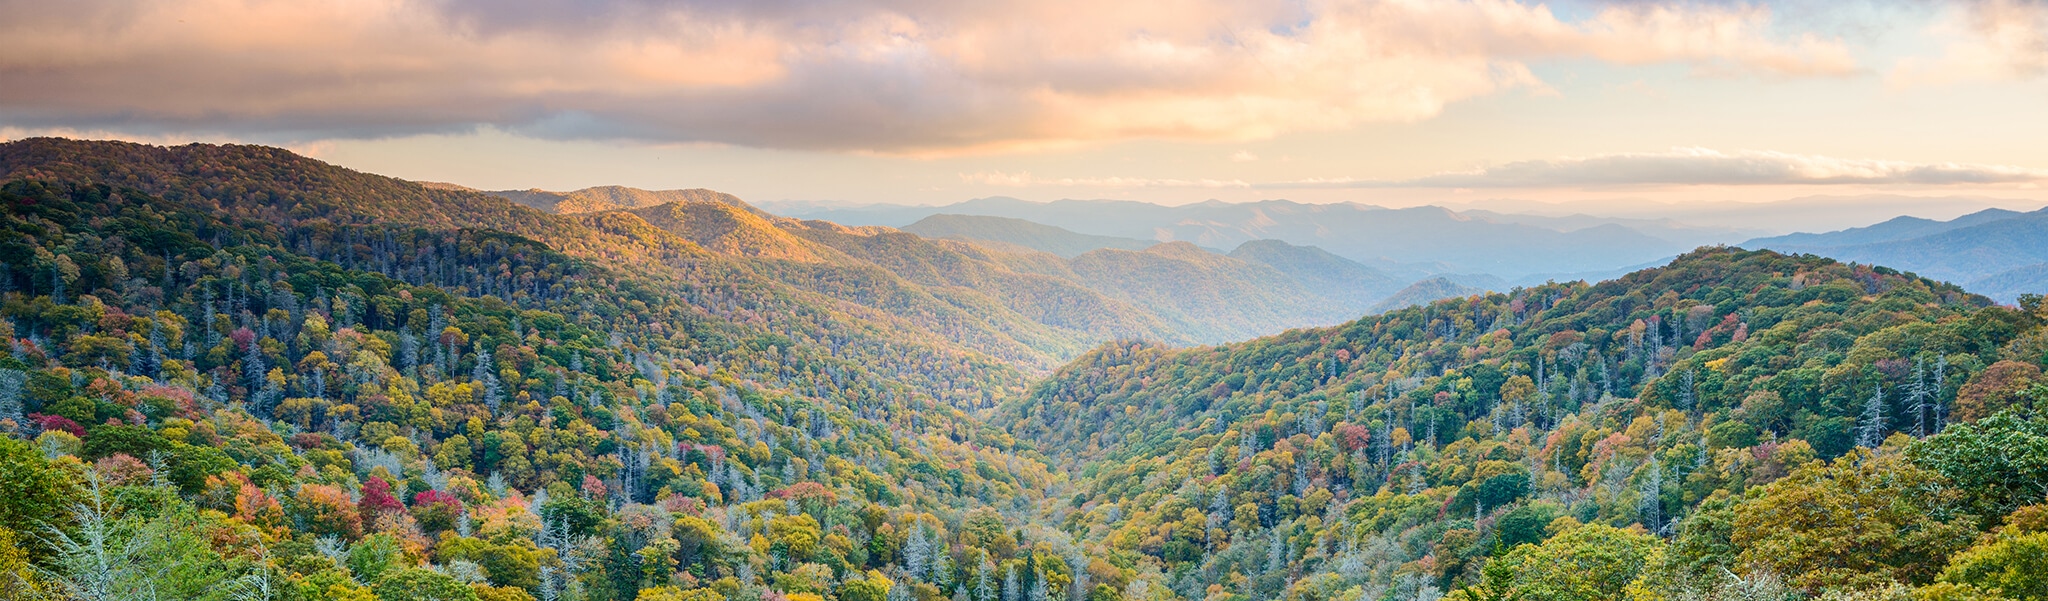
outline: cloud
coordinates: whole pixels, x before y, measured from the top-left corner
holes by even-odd
[[[2048,74],[2048,4],[2037,0],[1973,0],[1953,4],[1947,8],[1946,15],[1929,26],[1933,34],[1949,41],[1940,57],[1909,57],[1901,60],[1886,77],[1893,86],[1936,85],[1968,81],[2022,79]]]
[[[1168,179],[1125,177],[1053,178],[1038,178],[1027,172],[986,171],[959,175],[965,183],[1003,187],[1071,187],[1120,188],[1253,188],[1253,184],[1240,180],[1190,179]]]
[[[1334,0],[1310,3],[1168,0],[1162,3],[1107,3],[1079,0],[996,0],[966,3],[934,0],[592,0],[572,3],[537,0],[0,0],[0,121],[12,126],[159,132],[212,132],[283,141],[457,132],[491,127],[544,138],[724,143],[759,147],[904,154],[936,154],[1052,147],[1136,138],[1228,141],[1431,118],[1448,103],[1514,89],[1545,90],[1528,65],[1539,60],[1590,59],[1625,65],[1680,64],[1704,72],[1786,77],[1846,74],[1859,68],[1841,43],[1809,34],[1780,35],[1768,9],[1740,3],[1613,4],[1576,19],[1514,0]]]
[[[1464,192],[1474,189],[1527,188],[1532,189],[1644,185],[1921,185],[1925,186],[2015,184],[2028,187],[2048,180],[2048,170],[2014,166],[1851,159],[1766,151],[1723,152],[1701,148],[1680,148],[1660,153],[1624,153],[1513,162],[1476,170],[1448,172],[1410,179],[1329,178],[1266,182],[1202,179],[1197,180],[1132,177],[1044,178],[1025,172],[993,171],[959,175],[964,182],[989,186],[1018,187],[1325,189],[1374,188],[1433,188]]]
[[[2048,170],[2013,166],[1851,159],[1767,151],[1722,152],[1703,148],[1680,148],[1660,153],[1625,153],[1514,162],[1470,171],[1450,172],[1404,180],[1316,179],[1258,184],[1257,188],[1286,189],[1325,188],[1540,188],[1629,185],[1828,185],[1851,184],[1878,185],[1936,185],[2029,183],[2048,180]]]

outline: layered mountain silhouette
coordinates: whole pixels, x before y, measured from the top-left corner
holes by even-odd
[[[2014,302],[2021,293],[2048,293],[2048,208],[2025,213],[1999,209],[1988,209],[1946,221],[1901,217],[1865,227],[1815,234],[1798,234],[1751,240],[1744,247],[1821,255],[1845,261],[1884,265],[1934,278],[1964,284],[1966,288],[2003,302]]]
[[[1433,206],[1393,209],[1355,203],[1310,204],[1281,200],[1241,203],[1212,201],[1176,206],[1113,200],[1067,200],[1035,202],[1003,197],[990,197],[937,207],[876,206],[864,207],[832,207],[801,203],[777,204],[775,210],[797,216],[845,223],[906,227],[939,214],[1020,219],[1092,236],[1157,241],[1184,241],[1208,248],[1232,248],[1253,240],[1278,240],[1301,246],[1315,246],[1342,257],[1411,279],[1444,272],[1487,273],[1511,280],[1533,274],[1557,274],[1613,270],[1667,258],[1700,245],[1731,242],[1748,235],[1732,228],[1701,228],[1657,220],[1620,220],[1585,216],[1549,217],[1504,214],[1484,211],[1460,212]]]

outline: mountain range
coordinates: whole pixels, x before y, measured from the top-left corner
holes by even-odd
[[[852,224],[905,226],[937,214],[974,215],[1020,219],[1089,235],[1156,241],[1184,241],[1207,247],[1230,248],[1251,240],[1272,239],[1321,249],[1382,270],[1417,276],[1441,272],[1488,273],[1511,281],[1528,275],[1572,273],[1616,269],[1666,258],[1703,244],[1746,238],[1744,231],[1730,228],[1688,228],[1658,221],[1467,214],[1438,207],[1392,209],[1360,204],[1306,204],[1282,200],[1242,203],[1206,202],[1176,206],[1112,200],[1069,200],[1034,202],[995,196],[937,207],[886,206],[839,208],[798,203],[773,204],[770,208],[793,216]]]
[[[1939,279],[1962,283],[1969,289],[2007,303],[2015,302],[2019,294],[2048,294],[2048,230],[2048,209],[2020,212],[2001,209],[1988,209],[1943,221],[1909,217],[1899,217],[1864,227],[1814,234],[1798,234],[1749,240],[1742,246],[1798,253],[1811,253],[1847,261],[1886,265]]]
[[[545,201],[365,174],[263,146],[160,146],[38,138],[0,146],[0,577],[7,599],[116,598],[416,601],[1170,601],[1484,599],[2027,599],[2036,597],[2048,527],[2048,448],[2048,303],[2030,296],[2012,308],[1919,273],[1815,255],[1709,246],[1601,282],[1565,281],[1480,293],[1491,275],[1444,275],[1413,282],[1323,248],[1264,238],[1209,249],[1190,241],[1080,250],[1089,235],[1000,219],[956,221],[951,237],[774,215],[728,195],[621,192]],[[1935,222],[1909,220],[1793,241],[1862,252],[2028,252],[2037,212]]]
[[[729,195],[702,190],[648,191],[610,187],[563,192],[526,191],[466,192],[494,196],[550,213],[595,217],[623,212],[720,255],[762,261],[759,270],[802,289],[832,290],[827,281],[886,282],[893,290],[932,308],[909,313],[935,319],[945,315],[1007,316],[985,339],[985,349],[1001,357],[1036,357],[1024,363],[1031,369],[1047,369],[1090,344],[1113,338],[1140,338],[1177,343],[1218,343],[1296,327],[1335,324],[1370,311],[1437,299],[1431,294],[1472,293],[1472,288],[1419,287],[1383,308],[1382,304],[1410,281],[1316,248],[1269,240],[1245,241],[1228,255],[1182,242],[1167,243],[1087,234],[1013,218],[934,214],[900,229],[778,217]]]

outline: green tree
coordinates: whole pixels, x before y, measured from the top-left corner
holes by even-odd
[[[2048,497],[2048,418],[2024,419],[2010,412],[2002,412],[1978,422],[1953,425],[1937,435],[1918,441],[1909,447],[1908,454],[1915,464],[1941,474],[1967,495],[1974,509],[1986,515],[2003,515],[2021,506],[2037,503]]]
[[[807,514],[796,514],[775,517],[770,520],[768,528],[771,542],[787,550],[792,558],[808,558],[817,547],[821,537],[819,522]]]
[[[405,567],[390,573],[379,579],[372,588],[381,601],[480,601],[476,593],[470,586],[462,584],[449,576],[433,570],[414,567]]]
[[[1771,484],[1735,508],[1736,517],[1730,537],[1744,568],[1767,568],[1808,589],[1865,589],[1891,582],[1930,583],[1951,554],[1968,546],[1975,533],[1975,517],[1965,511],[1961,492],[1946,485],[1940,475],[1910,463],[1892,445],[1878,450],[1860,449],[1829,462],[1814,462]]]
[[[885,601],[894,583],[878,571],[871,570],[866,573],[865,578],[849,579],[841,585],[838,597],[840,601]]]
[[[66,521],[66,499],[70,498],[72,487],[62,473],[54,469],[39,451],[29,444],[9,437],[0,437],[0,526],[15,528],[19,532],[40,532],[44,527],[58,525]],[[40,536],[24,536],[20,543],[32,556],[39,559],[47,556],[50,549],[42,543]]]
[[[1518,598],[1533,601],[1577,601],[1621,598],[1624,591],[1643,574],[1663,562],[1663,543],[1654,536],[1634,530],[1623,530],[1600,524],[1587,524],[1565,531],[1538,545],[1523,545],[1496,561],[1503,565],[1496,569],[1512,572],[1512,588]],[[1487,585],[1489,595],[1506,590],[1500,584]]]

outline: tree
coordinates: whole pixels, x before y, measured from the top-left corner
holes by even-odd
[[[43,599],[48,595],[48,585],[29,558],[29,553],[21,546],[23,537],[5,526],[0,524],[0,601],[33,601]]]
[[[1907,455],[1915,464],[1938,473],[1967,495],[1974,509],[1984,515],[2002,515],[2022,506],[2038,503],[2048,496],[2048,419],[2023,419],[2008,411],[1977,422],[1954,425],[1937,435],[1918,441],[1908,448]]]
[[[405,567],[387,574],[371,587],[381,601],[480,601],[474,589],[455,580],[449,576],[433,570],[414,567]]]
[[[1642,575],[1663,561],[1663,545],[1660,539],[1637,530],[1623,530],[1600,524],[1589,524],[1572,528],[1538,545],[1523,545],[1497,559],[1500,575],[1488,575],[1494,582],[1481,586],[1485,595],[1504,594],[1510,587],[1516,594],[1512,597],[1532,601],[1568,601],[1621,598],[1624,590]],[[1473,599],[1501,599],[1495,596],[1481,596]]]
[[[716,591],[704,588],[690,589],[682,589],[671,586],[642,589],[634,601],[725,601],[725,597]]]
[[[2048,531],[2000,536],[1957,554],[1939,577],[1942,582],[1966,586],[2006,599],[2048,599]]]
[[[1877,450],[1856,450],[1829,463],[1814,461],[1773,483],[1735,508],[1736,518],[1730,538],[1739,551],[1741,571],[1763,568],[1787,576],[1809,590],[1841,588],[1863,589],[1889,582],[1927,584],[1952,554],[1970,544],[1976,517],[1966,512],[1962,492],[1946,485],[1939,474],[1916,466],[1891,446]]]
[[[1865,448],[1874,448],[1883,443],[1889,428],[1884,399],[1884,391],[1881,384],[1875,388],[1872,396],[1866,401],[1857,430],[1857,446]]]
[[[806,513],[774,517],[770,520],[768,529],[771,542],[786,550],[794,560],[810,557],[821,539],[821,535],[818,522]]]
[[[863,578],[850,578],[841,585],[838,597],[840,601],[886,601],[890,591],[894,584],[879,571],[869,570]]]
[[[60,525],[66,519],[66,499],[72,496],[72,488],[62,474],[50,465],[41,452],[28,443],[8,437],[0,437],[0,526],[22,529],[16,531],[40,533],[42,528]],[[41,536],[27,536],[20,543],[34,559],[44,558],[51,549],[40,543]]]
[[[1515,589],[1516,572],[1508,562],[1489,561],[1482,567],[1480,583],[1476,586],[1464,586],[1452,594],[1459,601],[1517,601],[1523,597]]]
[[[1954,404],[1954,416],[1958,421],[1967,422],[1986,418],[2012,407],[2035,408],[2033,399],[2023,393],[2042,378],[2041,368],[2033,364],[2008,360],[1997,362],[1965,383],[1957,392]]]

